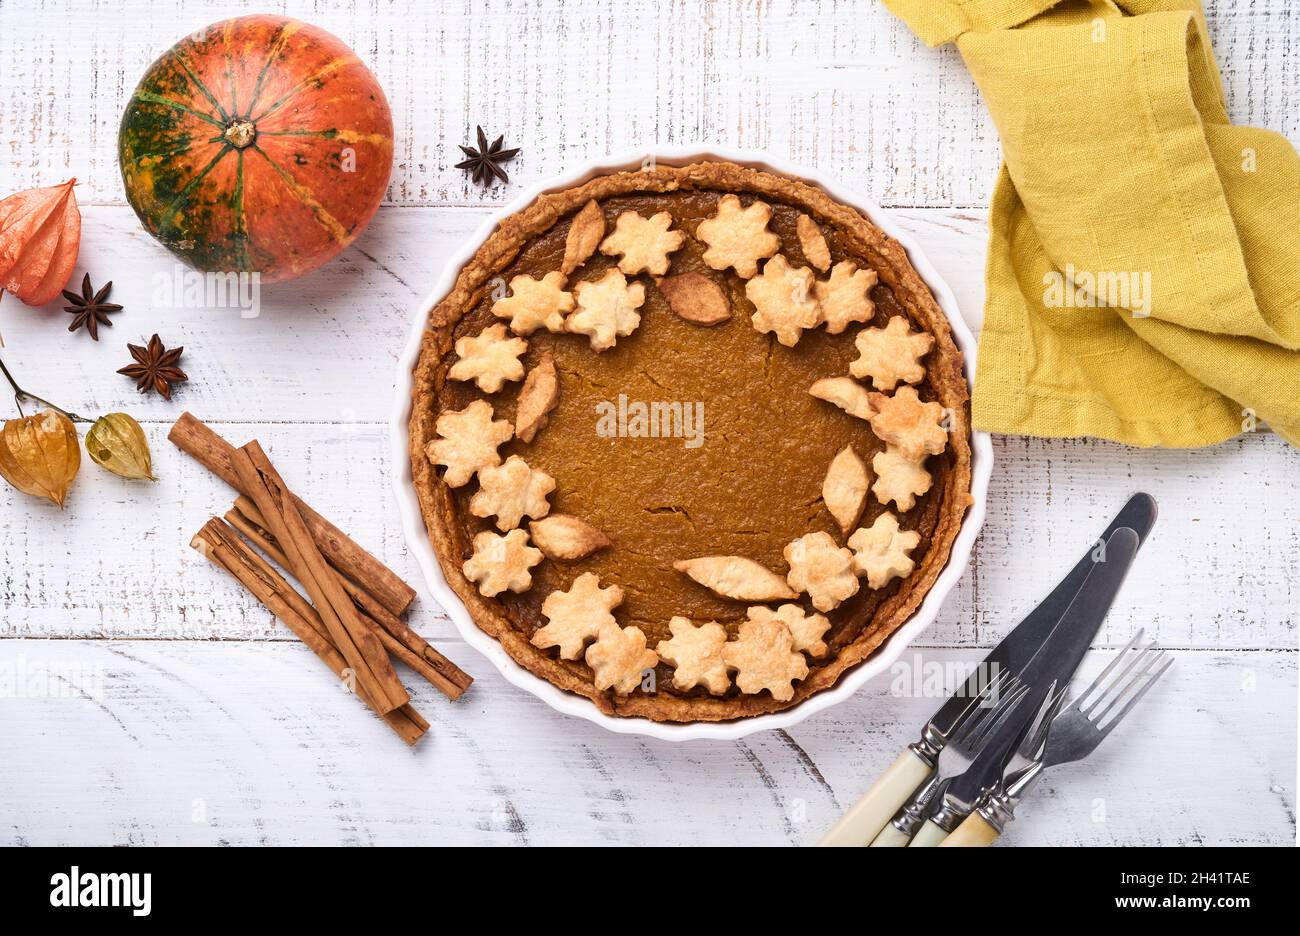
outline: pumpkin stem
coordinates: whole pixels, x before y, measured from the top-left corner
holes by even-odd
[[[255,123],[245,118],[236,118],[229,123],[223,133],[223,138],[231,145],[237,149],[241,150],[251,145],[256,138],[257,133]]]

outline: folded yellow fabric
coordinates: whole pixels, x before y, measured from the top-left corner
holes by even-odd
[[[974,424],[988,431],[1041,436],[1097,436],[1137,445],[1196,446],[1219,442],[1265,421],[1294,446],[1300,444],[1300,221],[1300,158],[1287,139],[1270,131],[1230,125],[1199,0],[883,0],[929,45],[955,41],[997,124],[1005,160],[991,206],[986,306],[973,401]]]

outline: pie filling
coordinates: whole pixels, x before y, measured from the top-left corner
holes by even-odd
[[[799,684],[818,685],[818,671],[835,665],[846,648],[877,642],[901,622],[901,589],[927,589],[934,576],[926,557],[938,544],[943,562],[965,502],[969,468],[963,407],[954,418],[962,443],[914,454],[907,465],[930,475],[930,487],[909,506],[866,492],[857,520],[832,515],[828,468],[847,469],[850,515],[858,471],[875,483],[873,463],[888,448],[870,422],[808,392],[818,379],[848,376],[861,351],[854,338],[865,329],[896,329],[929,348],[933,323],[898,298],[892,269],[861,291],[874,307],[833,335],[824,326],[803,328],[792,347],[755,327],[751,285],[774,260],[759,256],[753,278],[708,262],[701,224],[719,216],[720,200],[735,193],[707,188],[607,194],[596,199],[603,221],[602,244],[627,227],[620,254],[596,250],[562,281],[575,306],[550,318],[570,322],[597,293],[578,284],[616,284],[623,313],[636,312],[640,322],[612,336],[555,331],[503,316],[502,298],[524,294],[521,276],[540,282],[563,265],[580,202],[549,227],[528,233],[457,309],[442,310],[447,325],[434,355],[427,342],[413,441],[422,444],[444,438],[432,421],[486,400],[493,419],[515,427],[523,374],[554,365],[559,398],[529,443],[512,433],[474,479],[449,488],[453,467],[433,456],[424,480],[442,495],[423,502],[450,579],[458,575],[462,595],[480,585],[475,603],[519,636],[506,644],[528,667],[611,710],[674,719],[734,717],[799,701]],[[807,302],[798,283],[827,282],[845,261],[870,272],[884,265],[886,255],[862,250],[836,224],[812,220],[807,205],[741,191],[740,207],[769,206],[767,229],[780,240],[776,254],[800,276],[790,302]],[[847,578],[831,576],[830,598],[790,575],[788,596],[740,601],[730,580],[712,589],[678,568],[685,559],[740,556],[784,580],[802,556],[788,549],[812,533],[833,565],[870,540],[882,545]],[[491,562],[484,544],[498,544],[512,523],[521,531],[546,514],[577,518],[613,543],[579,559],[556,559],[530,553],[510,585],[489,596],[473,573]],[[869,375],[854,381],[875,398],[873,413],[907,386],[924,402],[942,399],[933,374],[960,375],[960,358],[936,348],[918,357],[925,376],[880,392]],[[710,325],[683,318],[668,300],[683,273],[718,286],[731,314]],[[570,622],[567,647],[537,634],[556,618]],[[625,274],[618,269],[664,259],[666,271]],[[672,223],[652,232],[644,222],[666,214]],[[801,651],[799,622],[816,622]],[[895,528],[913,546],[899,553]],[[953,429],[951,405],[941,426]],[[809,559],[814,578],[823,567]],[[751,695],[762,705],[740,705]]]

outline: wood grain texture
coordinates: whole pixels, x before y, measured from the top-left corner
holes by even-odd
[[[512,0],[317,2],[271,4],[275,11],[311,20],[352,46],[383,83],[393,109],[396,145],[388,202],[401,205],[476,205],[502,202],[506,188],[478,189],[451,167],[477,123],[525,148],[509,168],[514,181],[529,183],[559,174],[578,161],[648,146],[703,142],[766,150],[855,184],[886,206],[972,207],[986,204],[999,159],[996,134],[955,49],[928,50],[878,3],[805,0],[676,0],[650,5],[624,0],[523,4]],[[0,137],[12,143],[0,156],[0,178],[13,190],[78,176],[83,203],[124,203],[116,162],[116,130],[126,102],[145,68],[184,34],[230,16],[272,10],[255,0],[210,4],[191,1],[160,6],[153,0],[95,3],[88,0],[30,0],[0,4],[0,85],[15,96],[0,111]],[[1296,102],[1297,11],[1291,0],[1237,0],[1208,3],[1210,28],[1224,66],[1234,117],[1295,135],[1300,115]]]
[[[1297,639],[1295,564],[1300,551],[1300,481],[1295,452],[1274,436],[1253,436],[1196,452],[1141,451],[1104,443],[1000,439],[986,525],[970,569],[951,596],[934,627],[918,641],[923,646],[991,646],[1050,591],[1133,490],[1148,490],[1160,501],[1162,516],[1098,642],[1121,647],[1139,626],[1171,648],[1247,648],[1293,650]],[[154,484],[123,481],[87,462],[63,513],[5,487],[0,492],[0,636],[50,636],[66,638],[237,639],[289,638],[260,607],[185,546],[207,517],[227,510],[235,493],[165,442],[166,423],[146,425],[160,480]],[[259,438],[296,488],[311,492],[314,506],[424,593],[418,570],[405,548],[395,506],[375,512],[375,501],[390,505],[387,427],[374,424],[213,423],[231,441]],[[454,630],[441,610],[426,596],[412,609],[412,625],[440,645],[454,638]],[[1254,485],[1242,481],[1245,470],[1262,476]],[[448,654],[468,668],[465,649]]]
[[[86,461],[65,513],[0,487],[0,842],[14,844],[810,843],[912,739],[937,702],[879,679],[848,702],[795,728],[733,743],[670,745],[617,735],[560,716],[496,676],[425,593],[410,621],[479,680],[456,705],[414,682],[415,704],[434,724],[419,751],[407,752],[271,616],[185,546],[205,519],[228,508],[234,494],[164,441],[172,420],[188,408],[234,442],[259,437],[292,485],[311,491],[314,506],[423,590],[390,496],[387,420],[393,407],[393,371],[416,309],[451,253],[518,185],[476,190],[451,165],[477,121],[525,148],[509,168],[516,183],[533,183],[595,156],[659,144],[717,143],[762,149],[818,169],[890,207],[950,283],[969,322],[981,321],[986,198],[997,166],[997,140],[975,90],[953,50],[926,50],[876,3],[748,2],[459,2],[280,3],[275,8],[320,24],[353,45],[387,87],[399,140],[388,201],[365,236],[336,262],[293,285],[263,292],[258,317],[170,302],[159,289],[181,271],[124,206],[115,161],[116,122],[138,76],[182,31],[265,6],[246,3],[0,0],[0,192],[79,176],[86,232],[75,278],[114,279],[113,299],[126,307],[97,343],[65,332],[68,315],[0,301],[4,359],[28,388],[86,415],[124,409],[144,421],[161,481],[151,485],[118,480]],[[1162,515],[1098,641],[1099,648],[1121,646],[1138,626],[1178,653],[1176,669],[1091,762],[1049,776],[1005,838],[1007,844],[1283,844],[1295,841],[1297,639],[1300,634],[1300,456],[1271,435],[1249,435],[1208,450],[1142,451],[1102,442],[999,438],[987,523],[968,570],[933,627],[903,656],[904,674],[973,663],[1045,594],[1133,489],[1152,492]],[[1297,136],[1300,12],[1286,0],[1220,0],[1208,11],[1235,117]],[[152,332],[185,349],[190,380],[168,404],[114,373]],[[55,690],[33,690],[21,676],[55,670]],[[1093,673],[1106,659],[1104,648],[1084,664]]]
[[[459,703],[449,703],[429,686],[415,685],[413,702],[433,727],[413,752],[341,690],[311,652],[295,644],[19,640],[6,642],[6,665],[16,667],[37,687],[45,675],[52,690],[44,699],[25,692],[0,704],[0,734],[6,748],[0,796],[0,844],[46,844],[613,844],[626,845],[809,844],[817,839],[906,745],[938,700],[912,692],[910,677],[885,673],[844,704],[787,731],[763,733],[740,742],[674,744],[611,734],[594,725],[558,718],[540,702],[487,672]],[[1296,672],[1292,659],[1265,652],[1187,653],[1091,760],[1048,774],[1003,841],[1025,845],[1283,844],[1293,836]],[[925,652],[925,664],[956,669],[979,660],[978,651]],[[1083,676],[1095,675],[1109,654],[1087,659]]]
[[[113,280],[112,300],[125,306],[95,343],[85,333],[70,335],[64,332],[71,317],[57,304],[33,310],[9,299],[0,302],[0,325],[6,363],[27,389],[82,414],[129,409],[139,420],[174,420],[179,405],[207,421],[240,421],[271,416],[275,421],[346,424],[387,422],[394,406],[393,363],[406,346],[416,313],[447,262],[492,212],[485,209],[383,209],[363,239],[332,264],[294,283],[261,289],[259,316],[245,319],[237,308],[199,306],[174,300],[176,279],[186,271],[142,229],[129,207],[84,208],[82,250],[73,280],[88,270],[96,283]],[[985,213],[921,209],[898,212],[899,219],[917,235],[976,323],[983,304],[982,266]],[[115,371],[131,361],[125,343],[145,343],[155,330],[169,347],[187,348],[181,364],[192,380],[177,388],[172,402],[137,393],[133,382]]]

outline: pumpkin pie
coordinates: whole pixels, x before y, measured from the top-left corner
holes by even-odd
[[[452,292],[432,309],[415,375],[409,454],[423,516],[446,577],[473,617],[522,667],[614,715],[676,722],[733,720],[784,709],[832,687],[914,614],[945,565],[971,497],[968,383],[947,320],[901,247],[856,211],[806,183],[722,161],[608,174],[543,197],[506,219],[460,271]]]

